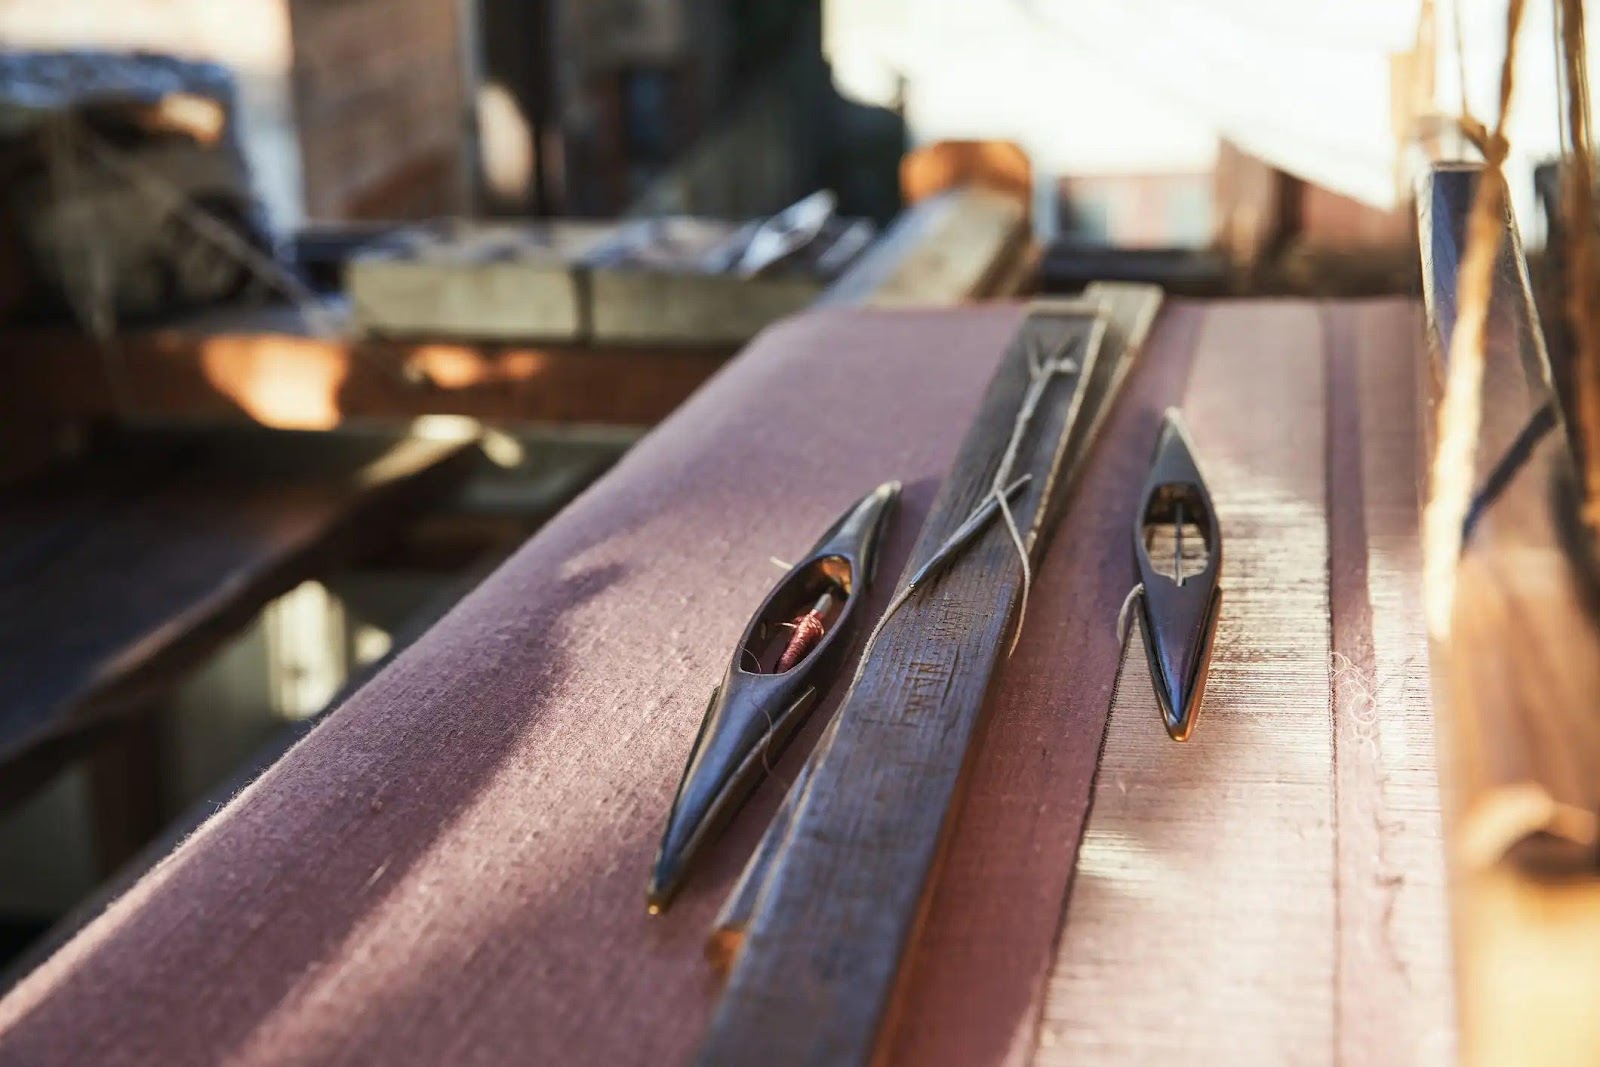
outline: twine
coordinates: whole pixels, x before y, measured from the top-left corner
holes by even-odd
[[[1481,420],[1483,366],[1494,267],[1501,245],[1506,199],[1502,167],[1508,147],[1504,132],[1514,93],[1514,57],[1525,0],[1510,0],[1507,15],[1507,40],[1500,81],[1500,111],[1493,130],[1484,143],[1485,166],[1469,217],[1467,240],[1458,275],[1458,317],[1449,343],[1449,363],[1437,427],[1437,443],[1431,471],[1432,495],[1423,516],[1425,609],[1430,632],[1437,640],[1448,636],[1453,608],[1455,572],[1462,544],[1462,529],[1472,498],[1476,444]]]
[[[1594,219],[1591,128],[1589,123],[1584,14],[1582,0],[1560,0],[1561,49],[1567,94],[1563,140],[1568,142],[1563,206],[1567,224],[1570,254],[1566,310],[1572,325],[1576,355],[1585,499],[1581,515],[1593,535],[1600,527],[1600,323],[1592,300],[1600,270],[1597,266],[1593,232]]]
[[[1010,505],[1008,490],[1016,484],[1011,476],[1024,437],[1048,387],[1056,377],[1079,372],[1080,363],[1068,354],[1073,339],[1070,331],[1047,359],[1041,358],[1037,344],[1027,347],[1029,382],[1013,424],[1011,435],[989,489],[955,531],[932,553],[921,571],[926,572],[939,562],[953,557],[970,542],[982,522],[984,510],[993,509],[1002,517],[1020,563],[1022,586],[1017,622],[1007,655],[1014,653],[1025,621],[1027,600],[1031,591],[1032,569],[1028,554],[1028,539],[1024,538]],[[852,688],[861,680],[881,632],[902,606],[927,582],[910,581],[898,591],[869,635],[851,683]],[[1095,344],[1104,325],[1097,321],[1088,342]],[[1044,488],[1040,508],[1048,497],[1050,486],[1048,482]]]
[[[294,273],[244,239],[230,226],[195,204],[188,194],[150,167],[122,153],[81,125],[74,123],[73,132],[89,153],[101,166],[119,176],[154,204],[168,209],[188,223],[195,233],[231,259],[258,281],[276,291],[294,304],[315,336],[332,337],[341,333],[337,319],[326,310],[321,301]]]

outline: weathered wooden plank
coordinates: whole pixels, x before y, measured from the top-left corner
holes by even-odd
[[[923,588],[885,623],[842,707],[828,747],[816,761],[786,842],[758,906],[701,1056],[701,1063],[864,1064],[871,1060],[884,1030],[901,963],[919,919],[993,671],[1005,656],[1022,586],[1017,550],[1001,523],[992,524],[940,578]],[[1030,473],[1034,480],[1014,507],[1032,557],[1071,427],[1078,412],[1081,379],[1090,373],[1102,331],[1096,319],[1076,314],[1060,318],[1034,315],[1012,341],[912,553],[907,576],[928,559],[989,491],[1030,383],[1029,361],[1069,340],[1081,354],[1079,372],[1052,378],[1021,444],[1010,476]]]
[[[1209,307],[1182,407],[1222,525],[1224,598],[1204,710],[1192,740],[1174,745],[1162,728],[1138,633],[1129,636],[1111,713],[1094,798],[1044,1011],[1037,1064],[1236,1063],[1242,1049],[1263,1062],[1327,1062],[1332,1045],[1335,893],[1328,671],[1328,587],[1324,468],[1324,372],[1319,316],[1307,305],[1230,304]]]
[[[1431,644],[1434,698],[1439,734],[1462,1062],[1471,1065],[1561,1065],[1590,1063],[1600,1042],[1600,1014],[1593,1011],[1593,991],[1600,982],[1600,874],[1595,867],[1595,836],[1600,827],[1600,727],[1589,710],[1600,687],[1600,647],[1578,574],[1562,549],[1550,492],[1559,477],[1571,478],[1572,460],[1559,425],[1540,436],[1523,436],[1551,397],[1543,383],[1546,358],[1515,230],[1509,219],[1490,294],[1483,380],[1484,407],[1474,468],[1480,493],[1497,466],[1507,475],[1493,503],[1482,509],[1456,568],[1454,607],[1448,640]],[[1432,455],[1432,425],[1455,318],[1457,277],[1473,180],[1471,170],[1439,168],[1418,203],[1431,344],[1419,366],[1424,471]],[[1520,462],[1499,466],[1516,449],[1526,453]]]
[[[1455,1038],[1437,760],[1428,687],[1426,639],[1418,592],[1421,558],[1418,531],[1415,358],[1421,339],[1419,310],[1409,301],[1385,301],[1323,308],[1329,364],[1328,496],[1336,853],[1338,880],[1335,1061],[1342,1064],[1444,1065],[1454,1062]]]
[[[419,227],[358,255],[346,267],[346,289],[362,332],[386,338],[463,339],[514,344],[538,341],[571,344],[712,346],[742,344],[774,321],[808,306],[860,245],[837,244],[849,221],[830,223],[816,242],[783,268],[752,278],[711,264],[737,256],[755,225],[686,216],[604,223],[574,220]],[[832,248],[845,262],[821,268],[817,259]]]
[[[590,269],[587,279],[590,293],[591,337],[601,345],[696,344],[741,344],[767,326],[810,305],[824,289],[821,278],[789,274],[750,279],[731,274],[676,272],[622,266]]]
[[[544,223],[497,223],[418,228],[356,255],[345,267],[344,281],[358,325],[365,332],[384,337],[466,338],[506,341],[534,339],[571,342],[583,340],[589,319],[588,296],[578,266],[584,256],[607,241],[618,228],[615,223],[563,220]]]
[[[922,307],[956,303],[998,294],[994,288],[1028,247],[1029,231],[1025,207],[1004,194],[976,188],[957,188],[923,199],[906,209],[877,243],[818,299],[819,306]]]
[[[886,540],[884,569],[869,595],[880,612],[1022,311],[1009,307],[895,314],[848,312],[805,316],[770,333],[518,552],[424,637],[0,1003],[0,1061],[89,1063],[120,1067],[146,1062],[268,1064],[329,1061],[587,1063],[642,1066],[687,1062],[701,1039],[719,991],[702,962],[703,935],[780,792],[763,789],[667,916],[647,916],[640,892],[711,685],[751,608],[773,581],[768,556],[799,552],[851,499],[888,477],[906,482],[905,508]],[[918,380],[918,405],[903,405],[906,381]],[[789,780],[803,752],[775,766]]]

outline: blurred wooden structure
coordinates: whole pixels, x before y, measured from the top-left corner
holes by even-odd
[[[912,204],[952,188],[963,187],[989,190],[1011,196],[1031,216],[1034,188],[1034,177],[1031,162],[1020,146],[1011,141],[941,141],[909,152],[903,157],[900,169],[901,192],[906,203]]]
[[[881,239],[820,299],[824,306],[925,307],[1023,295],[1033,290],[1039,251],[1031,230],[1031,167],[1024,153],[1010,142],[939,142],[907,154],[901,165],[902,195],[908,206]]]
[[[151,712],[185,675],[252,619],[265,604],[303,581],[400,534],[407,524],[466,480],[477,453],[471,440],[438,443],[385,433],[328,435],[221,427],[213,430],[120,430],[99,435],[83,457],[53,467],[0,493],[0,573],[7,575],[0,601],[0,671],[6,697],[0,707],[0,807],[15,803],[67,762]],[[134,808],[145,798],[132,789],[106,799],[112,810]]]
[[[733,355],[738,345],[724,329],[653,343],[621,336],[609,342],[485,343],[444,337],[365,338],[337,300],[314,315],[286,305],[221,307],[163,325],[130,329],[108,347],[68,328],[32,327],[0,331],[0,407],[9,413],[0,435],[20,438],[0,468],[0,479],[26,468],[16,458],[37,455],[55,427],[75,419],[133,414],[241,418],[280,428],[326,429],[352,418],[403,422],[427,414],[457,414],[492,422],[529,422],[649,426],[663,419]],[[959,185],[913,203],[817,300],[821,304],[884,307],[936,306],[1015,295],[1031,286],[1033,259],[1025,205],[1012,196]],[[126,379],[128,395],[119,397],[114,378]]]
[[[493,342],[543,341],[570,344],[710,347],[742,344],[775,320],[805,308],[860,255],[875,234],[870,222],[834,217],[828,193],[794,205],[816,229],[798,229],[793,249],[771,249],[770,238],[791,213],[743,222],[684,217],[595,222],[566,219],[488,225],[463,221],[405,229],[357,252],[344,267],[344,286],[358,329],[366,335],[391,338],[447,338]],[[746,268],[746,255],[763,254],[763,238],[773,258]]]
[[[1039,266],[1040,287],[1048,292],[1071,292],[1096,279],[1159,283],[1172,293],[1199,296],[1287,296],[1346,297],[1414,294],[1418,290],[1414,225],[1407,210],[1379,211],[1294,176],[1224,140],[1220,147],[1212,184],[1213,237],[1205,247],[1116,247],[1057,241],[1046,248]]]
[[[1448,639],[1433,643],[1434,685],[1445,774],[1456,969],[1464,1064],[1560,1066],[1591,1063],[1600,1041],[1600,1017],[1591,1008],[1600,980],[1600,956],[1591,950],[1600,934],[1600,777],[1600,734],[1592,710],[1600,684],[1600,640],[1595,633],[1594,574],[1575,561],[1563,505],[1576,507],[1574,467],[1517,231],[1508,217],[1490,297],[1483,386],[1483,415],[1475,463],[1477,494],[1455,581],[1454,613]],[[1456,285],[1477,167],[1436,168],[1418,204],[1428,301],[1428,344],[1417,369],[1427,407],[1423,455],[1432,455],[1432,414],[1439,402],[1457,310]]]

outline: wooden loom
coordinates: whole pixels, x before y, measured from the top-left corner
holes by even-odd
[[[1337,1062],[1447,1062],[1453,1050],[1436,786],[1416,603],[1415,395],[1409,387],[1419,323],[1404,303],[1211,310],[1188,363],[1169,348],[1143,375],[1142,418],[1152,389],[1181,403],[1211,468],[1230,548],[1223,579],[1231,590],[1213,672],[1212,720],[1191,750],[1173,745],[1159,727],[1137,640],[1124,651],[1081,852],[1073,838],[1057,846],[1078,862],[1039,1017],[1018,1033],[1016,1054],[1040,1063],[1120,1062],[1166,1051],[1223,1057],[1236,1046],[1282,1052],[1327,1044]],[[976,990],[948,980],[939,995],[956,1022],[929,1008],[927,982],[913,965],[888,971],[911,935],[929,952],[962,952],[981,973],[1004,948],[969,946],[959,934],[980,881],[1017,857],[996,849],[1028,835],[999,828],[1016,811],[967,796],[962,825],[948,841],[945,812],[925,802],[861,809],[861,772],[837,778],[827,794],[811,779],[795,793],[816,802],[796,820],[793,793],[757,856],[776,872],[772,895],[752,906],[748,872],[720,922],[719,956],[736,954],[739,912],[753,910],[761,956],[738,960],[700,1062],[736,1062],[757,1050],[781,1063],[961,1061],[984,1054],[959,1003]],[[1063,671],[1070,690],[1093,646],[1020,651],[1017,672]],[[948,857],[929,900],[894,896],[922,883],[893,857],[938,845]],[[864,764],[928,766],[896,753],[915,743],[910,722],[873,740]],[[848,699],[822,747],[822,768],[860,724]],[[943,758],[935,765],[981,778],[982,753]],[[933,711],[922,728],[949,745],[950,721]],[[1271,982],[1277,1018],[1247,1012]],[[1170,990],[1182,988],[1186,1025],[1174,1026]],[[773,836],[806,843],[797,861],[791,844],[773,857]],[[984,711],[1005,721],[1004,695]],[[921,915],[914,935],[889,931]],[[1070,618],[1093,600],[1061,606]],[[924,656],[942,642],[925,631]]]
[[[76,1062],[411,1058],[640,1063],[758,1054],[776,1065],[838,1051],[842,1062],[1068,1064],[1161,1060],[1345,1063],[1449,1063],[1456,1047],[1426,647],[1418,598],[1417,485],[1429,351],[1414,302],[1168,303],[1157,322],[1127,309],[1126,348],[1150,340],[1081,460],[1052,548],[1039,554],[1027,627],[979,701],[963,700],[950,739],[914,723],[935,759],[899,774],[928,806],[879,804],[858,821],[845,796],[861,779],[845,773],[826,806],[856,838],[802,810],[817,893],[747,904],[753,939],[784,937],[728,1002],[796,1004],[818,987],[853,1010],[814,1018],[797,1009],[751,1029],[713,1019],[721,989],[704,973],[700,945],[779,791],[769,788],[667,919],[646,919],[638,895],[671,790],[735,618],[772,578],[763,555],[860,492],[850,479],[908,478],[908,528],[894,533],[885,574],[915,558],[912,540],[1019,315],[1002,309],[906,315],[827,311],[781,328],[754,348],[399,661],[0,1005],[0,1059]],[[1111,625],[1133,575],[1125,537],[1162,409],[1177,404],[1190,423],[1228,540],[1225,604],[1204,725],[1181,749],[1159,727],[1137,639],[1123,650]],[[1529,1054],[1528,1023],[1587,1006],[1586,945],[1570,935],[1593,899],[1585,878],[1551,882],[1509,854],[1463,879],[1457,914],[1464,1049],[1483,1063]],[[772,964],[804,958],[812,934],[836,950],[812,972]],[[922,406],[887,425],[881,415],[912,379]],[[993,537],[975,563],[997,572],[1015,558]],[[1518,356],[1529,325],[1511,316],[1504,337]],[[823,752],[851,743],[849,708]],[[1516,359],[1504,380],[1536,395]],[[1502,407],[1513,439],[1529,409]],[[1498,516],[1472,550],[1500,545]],[[653,670],[641,670],[640,634],[651,635]],[[1535,976],[1506,962],[1522,957],[1552,969]],[[817,412],[829,412],[826,436],[807,435]],[[761,427],[763,450],[731,448]],[[1450,282],[1434,279],[1434,321]]]
[[[1272,1062],[1446,1062],[1453,1044],[1423,651],[1415,604],[1414,304],[1388,303],[1169,303],[1103,423],[1036,577],[1021,642],[1000,668],[960,764],[961,795],[939,825],[942,858],[891,984],[899,1011],[871,1033],[872,1055],[903,1064],[1122,1062],[1184,1052],[1196,1061],[1224,1062],[1246,1047]],[[1018,313],[975,309],[930,313],[817,312],[762,340],[427,636],[0,1003],[0,1058],[133,1064],[158,1047],[170,1061],[374,1058],[681,1063],[702,1048],[720,990],[704,969],[702,942],[781,790],[764,788],[666,917],[645,916],[639,894],[683,760],[735,623],[772,580],[767,553],[803,550],[785,538],[819,528],[869,480],[906,479],[906,515],[885,544],[884,574],[901,569]],[[1133,576],[1127,533],[1163,409],[1184,410],[1226,531],[1226,600],[1203,726],[1185,747],[1165,739],[1137,641],[1125,654],[1113,624]],[[876,417],[914,375],[921,407],[889,423]],[[661,668],[641,672],[638,634],[654,634]],[[763,450],[728,448],[752,424],[768,429]],[[826,443],[800,433],[820,410],[830,412]],[[187,1007],[219,988],[229,995],[203,1014]],[[799,754],[777,765],[777,783],[796,776]],[[1181,1018],[1162,993],[1185,990]]]

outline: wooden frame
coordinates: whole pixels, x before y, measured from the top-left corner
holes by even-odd
[[[1591,1062],[1600,1041],[1600,1015],[1593,1010],[1593,991],[1600,982],[1600,871],[1595,864],[1600,736],[1591,714],[1600,674],[1594,619],[1583,604],[1582,581],[1564,548],[1553,491],[1561,478],[1572,479],[1572,460],[1559,416],[1540,417],[1555,408],[1542,336],[1514,223],[1509,216],[1491,292],[1477,465],[1478,500],[1455,577],[1455,605],[1449,639],[1432,643],[1435,703],[1441,739],[1462,1055],[1466,1064],[1574,1064]],[[1432,456],[1432,412],[1439,400],[1456,308],[1456,283],[1477,167],[1437,167],[1418,203],[1431,344],[1420,374],[1425,402],[1423,456]]]

